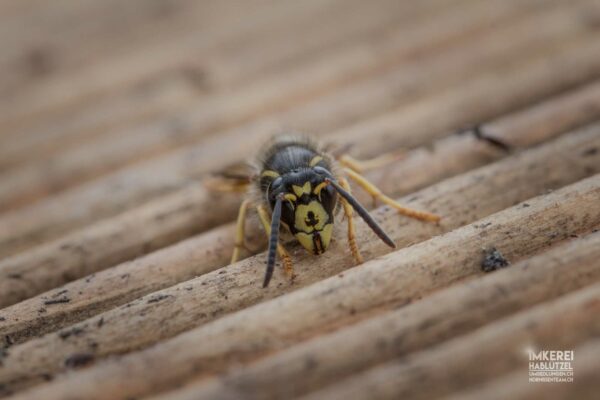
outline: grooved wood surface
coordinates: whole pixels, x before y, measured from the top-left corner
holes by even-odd
[[[7,0],[0,3],[0,345],[0,397],[14,399],[480,399],[591,399],[599,393],[600,265],[600,4],[599,0],[433,0],[413,1],[303,0],[182,0],[80,1]],[[249,216],[242,260],[230,266],[237,211],[244,195],[210,191],[211,173],[252,158],[272,135],[286,131],[305,132],[336,152],[362,159],[394,154],[390,161],[365,172],[365,176],[401,204],[442,215],[437,225],[408,219],[354,187],[353,191],[398,246],[390,251],[357,216],[357,240],[365,262],[355,265],[346,241],[345,220],[336,223],[332,244],[323,256],[308,255],[296,242],[286,242],[297,276],[291,283],[277,266],[271,285],[263,290],[266,239],[255,215]],[[574,350],[573,383],[530,383],[528,350]],[[509,265],[484,273],[483,263],[497,253]]]

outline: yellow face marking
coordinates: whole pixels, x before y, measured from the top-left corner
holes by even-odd
[[[315,230],[322,230],[325,225],[329,220],[329,216],[320,202],[316,201],[312,201],[308,204],[298,204],[295,213],[295,219],[294,226],[298,231],[302,231],[309,234]]]
[[[313,167],[319,163],[319,162],[323,160],[323,157],[319,155],[318,155],[314,157],[313,157],[310,162],[309,164],[312,168]]]
[[[314,243],[311,234],[307,234],[302,232],[300,232],[295,235],[296,238],[299,242],[305,249],[311,253],[314,253]]]
[[[276,178],[280,176],[280,174],[275,171],[271,170],[265,170],[261,173],[261,177],[269,177]]]
[[[328,184],[327,182],[323,182],[319,184],[318,184],[315,188],[313,192],[317,195],[320,201],[321,201],[321,190],[327,186]]]
[[[323,251],[325,251],[328,247],[332,236],[333,230],[333,224],[327,224],[323,229],[321,233],[320,233],[322,241]]]
[[[287,192],[284,196],[285,199],[288,200],[289,203],[293,210],[295,207],[295,203],[297,199],[297,198],[294,194],[288,193]]]
[[[320,232],[319,230],[320,242],[320,247],[318,243],[315,249],[315,241],[313,237],[314,232],[309,234],[302,232],[298,232],[295,236],[296,238],[303,247],[312,254],[320,254],[327,250],[330,242],[333,230],[333,224],[326,224]]]
[[[301,187],[297,185],[292,185],[292,188],[297,197],[301,197],[304,193],[309,194],[310,194],[311,190],[311,183],[307,181],[307,183],[306,181],[302,187]]]

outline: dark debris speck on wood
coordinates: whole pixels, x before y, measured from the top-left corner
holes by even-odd
[[[56,298],[67,293],[68,291],[69,290],[65,289],[63,290],[62,290],[58,292],[51,296],[52,298]]]
[[[148,304],[153,303],[159,302],[169,297],[172,297],[169,295],[162,294],[154,296],[147,301]]]
[[[68,330],[59,332],[59,334],[60,338],[64,340],[70,337],[71,336],[77,336],[83,333],[84,332],[84,328],[76,327],[74,327]]]
[[[511,147],[506,143],[498,139],[488,135],[482,128],[481,125],[476,125],[471,128],[471,131],[476,138],[486,142],[492,146],[501,150],[507,153],[511,151]]]
[[[484,258],[481,264],[481,267],[484,272],[491,272],[509,266],[510,264],[506,258],[502,254],[500,251],[493,247],[485,252]]]
[[[44,305],[51,305],[55,304],[66,303],[70,302],[70,298],[64,297],[56,299],[52,299],[44,301]]]
[[[68,368],[76,368],[84,366],[91,363],[94,359],[93,355],[89,353],[78,353],[72,355],[65,359],[65,366]]]

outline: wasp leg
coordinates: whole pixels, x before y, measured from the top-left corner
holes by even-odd
[[[239,208],[236,226],[235,245],[231,260],[231,264],[237,262],[240,258],[240,252],[242,248],[247,248],[245,245],[245,223],[247,211],[252,204],[250,200],[244,200]]]
[[[357,264],[361,264],[363,260],[356,242],[354,223],[353,217],[353,209],[351,205],[342,196],[341,198],[342,204],[347,221],[348,231],[348,242],[353,256]],[[341,177],[339,180],[340,186],[344,189],[350,194],[350,186],[345,178]]]
[[[369,170],[381,167],[389,163],[403,158],[406,153],[405,150],[400,150],[384,154],[378,157],[367,160],[359,160],[353,157],[348,154],[344,154],[338,158],[338,162],[343,166],[352,170],[358,173],[363,173]]]
[[[384,194],[375,186],[355,171],[349,168],[344,168],[344,170],[348,176],[372,196],[376,197],[386,204],[397,210],[400,213],[408,217],[424,221],[436,222],[440,220],[440,216],[430,213],[416,210],[409,208],[403,206]]]
[[[290,256],[283,246],[279,242],[277,245],[277,250],[278,254],[282,261],[284,271],[289,278],[292,279],[294,278],[294,273],[291,258]],[[256,208],[260,218],[262,224],[266,233],[267,237],[269,237],[271,232],[270,221],[268,213],[263,205],[257,205]]]
[[[363,173],[369,170],[381,167],[389,163],[400,159],[404,157],[406,153],[402,148],[401,150],[396,151],[381,155],[381,156],[367,160],[358,160],[348,154],[344,154],[338,158],[338,162],[344,167],[352,170],[357,173]],[[377,196],[372,196],[372,206],[374,209],[377,205]]]

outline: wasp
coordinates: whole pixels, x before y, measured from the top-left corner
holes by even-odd
[[[285,273],[293,278],[293,269],[290,255],[280,242],[281,228],[286,229],[310,254],[319,255],[327,250],[332,238],[335,219],[341,211],[346,216],[348,245],[357,265],[363,262],[356,240],[353,212],[357,213],[380,239],[391,248],[397,247],[393,241],[376,222],[363,205],[358,202],[352,194],[348,179],[353,181],[373,197],[392,207],[405,216],[425,221],[436,222],[440,219],[437,215],[405,207],[384,194],[360,173],[366,169],[387,162],[388,157],[367,161],[359,161],[348,155],[335,157],[308,137],[294,134],[276,136],[260,153],[252,165],[253,173],[247,175],[233,174],[222,174],[231,181],[227,186],[210,184],[210,188],[220,190],[247,191],[248,195],[241,205],[238,214],[236,229],[235,245],[231,260],[232,264],[240,259],[240,251],[244,248],[245,224],[248,209],[255,208],[269,240],[266,270],[262,287],[267,287],[273,274],[277,256],[281,259]]]

